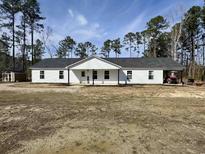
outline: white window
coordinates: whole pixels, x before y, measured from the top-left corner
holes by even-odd
[[[154,78],[154,71],[149,71],[149,75],[148,76],[149,80],[153,80]]]
[[[81,77],[85,77],[85,71],[82,71],[81,73]]]
[[[104,74],[104,79],[109,80],[110,79],[110,75],[109,71],[105,71]]]
[[[45,72],[44,71],[40,71],[40,79],[45,79]]]
[[[130,79],[128,80],[132,79],[132,71],[127,71],[127,79]]]
[[[64,71],[59,71],[59,79],[64,79]]]

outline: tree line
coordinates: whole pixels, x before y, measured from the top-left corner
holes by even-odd
[[[193,6],[185,13],[180,22],[176,23],[172,26],[165,17],[159,15],[153,18],[147,22],[146,29],[140,32],[130,32],[125,35],[123,39],[119,38],[113,40],[109,39],[104,42],[102,47],[99,49],[94,45],[90,42],[80,43],[77,44],[75,40],[69,36],[68,36],[63,40],[59,42],[59,48],[57,51],[57,56],[62,58],[72,57],[73,53],[77,56],[83,58],[87,57],[91,55],[96,54],[96,51],[103,56],[109,58],[111,53],[115,53],[116,59],[120,55],[122,51],[127,51],[130,57],[137,57],[141,56],[146,57],[169,57],[185,66],[186,66],[186,75],[190,78],[199,78],[204,77],[205,57],[205,0],[203,7],[197,6]],[[197,72],[201,72],[196,76]]]
[[[45,18],[41,16],[41,13],[39,4],[37,0],[0,0],[0,9],[1,17],[0,15],[1,22],[0,24],[1,32],[3,28],[5,30],[1,36],[1,40],[2,40],[7,43],[12,51],[12,67],[14,71],[16,68],[16,49],[20,50],[20,54],[19,52],[18,55],[22,62],[23,70],[27,69],[27,63],[29,59],[29,56],[31,56],[31,64],[33,64],[42,58],[43,53],[44,51],[44,47],[42,41],[38,39],[34,41],[34,33],[36,32],[40,32],[42,31],[44,27],[41,21],[45,19]],[[17,18],[20,18],[20,23],[18,22],[17,24]],[[30,42],[28,42],[28,38],[30,38]]]
[[[46,51],[50,57],[69,58],[78,57],[83,58],[97,54],[109,58],[113,53],[117,59],[125,51],[131,57],[169,57],[180,63],[186,67],[186,75],[191,78],[195,78],[198,70],[198,68],[204,68],[205,64],[205,0],[203,6],[193,6],[182,16],[181,20],[173,25],[169,23],[165,17],[159,15],[153,18],[148,21],[144,30],[139,32],[128,32],[123,38],[109,39],[105,40],[102,47],[98,47],[91,42],[90,41],[77,43],[71,36],[64,37],[66,38],[58,42],[58,46],[51,45],[49,41],[52,34],[52,30],[49,26],[45,29],[41,21],[45,20],[45,17],[42,17],[39,4],[37,0],[0,0],[1,4],[0,5],[1,16],[0,21],[1,28],[5,28],[8,30],[2,34],[1,39],[11,44],[13,59],[13,68],[15,68],[15,62],[16,48],[20,49],[19,56],[22,60],[24,71],[27,67],[27,61],[30,57],[32,64],[37,62],[42,58]],[[43,37],[40,39],[34,40],[34,33],[43,33]],[[16,23],[16,16],[21,17],[20,25]],[[30,38],[29,41],[26,39]]]

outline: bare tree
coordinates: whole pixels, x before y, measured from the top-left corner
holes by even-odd
[[[202,61],[204,67],[205,65],[205,34],[203,35],[202,36]]]
[[[52,51],[53,45],[50,44],[52,44],[51,40],[52,34],[53,36],[53,31],[51,27],[47,26],[46,29],[45,29],[43,34],[42,37],[43,42],[44,46],[46,49],[51,59],[52,57],[53,59],[54,53]]]
[[[182,34],[182,30],[185,19],[184,21],[184,14],[185,10],[182,6],[178,6],[180,7],[177,7],[174,11],[169,14],[169,17],[168,17],[171,22],[171,23],[175,23],[176,24],[172,27],[171,36],[171,55],[173,59],[173,60],[177,61],[177,49],[180,45],[180,38]],[[180,15],[181,20],[180,22],[176,23],[177,19]]]

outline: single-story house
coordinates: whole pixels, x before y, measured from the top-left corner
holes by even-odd
[[[164,79],[166,73],[172,71],[179,72],[183,71],[184,67],[176,62],[169,58],[102,58],[95,56],[90,57],[85,59],[75,58],[71,58],[65,59],[63,58],[45,59],[36,64],[31,67],[32,79],[32,83],[62,83],[71,84],[104,85],[132,84],[163,84]]]

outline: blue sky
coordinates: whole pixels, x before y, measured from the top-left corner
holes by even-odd
[[[41,7],[42,14],[46,17],[45,24],[46,26],[50,26],[53,30],[53,35],[51,39],[51,43],[57,45],[58,41],[62,39],[68,35],[72,36],[77,42],[81,42],[90,41],[99,47],[101,47],[103,43],[106,39],[114,39],[118,37],[123,37],[126,33],[131,31],[135,32],[137,31],[141,31],[146,28],[146,22],[152,18],[158,15],[162,15],[166,17],[171,24],[176,22],[180,19],[182,14],[189,8],[194,5],[202,5],[204,0],[39,0]]]

